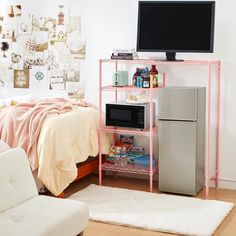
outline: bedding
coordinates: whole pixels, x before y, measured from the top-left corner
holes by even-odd
[[[55,195],[59,195],[77,176],[77,169],[75,164],[86,160],[90,156],[96,156],[98,153],[98,126],[99,114],[97,109],[89,106],[85,103],[78,102],[74,103],[65,99],[49,99],[38,102],[28,103],[20,103],[15,106],[9,106],[0,110],[0,138],[4,141],[11,147],[22,146],[28,154],[32,170],[38,169],[38,177],[47,188]],[[112,137],[103,135],[103,153],[108,153],[110,145],[113,142]]]

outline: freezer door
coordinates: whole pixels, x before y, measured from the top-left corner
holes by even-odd
[[[193,120],[193,121],[197,120],[197,92],[198,92],[197,88],[191,87],[166,87],[168,88],[161,89],[159,93],[158,102],[158,117],[159,119],[182,120]]]
[[[196,122],[189,122],[167,121],[159,121],[158,127],[159,137],[159,189],[160,191],[192,195],[196,194],[196,130]]]

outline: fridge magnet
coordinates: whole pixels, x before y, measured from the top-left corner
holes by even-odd
[[[23,70],[14,70],[14,88],[29,88],[29,69],[25,69]]]
[[[65,90],[64,81],[64,71],[62,70],[51,70],[49,74],[50,78],[49,89],[56,90]]]

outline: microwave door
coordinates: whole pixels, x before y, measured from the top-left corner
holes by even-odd
[[[129,127],[132,128],[143,128],[144,124],[144,122],[142,122],[142,114],[143,110],[140,111],[140,107],[131,106],[115,105],[107,104],[106,107],[106,125],[109,126]]]

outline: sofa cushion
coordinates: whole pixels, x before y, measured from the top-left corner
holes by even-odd
[[[0,141],[0,153],[6,151],[10,149],[11,148],[7,145],[9,144],[7,144],[1,140]]]
[[[38,195],[37,189],[32,175],[28,159],[23,149],[19,148],[14,148],[16,149],[11,149],[7,151],[0,153],[0,208],[0,212],[2,212],[21,203]]]
[[[55,235],[60,236],[74,236],[80,233],[87,226],[88,222],[88,209],[87,204],[77,201],[65,199],[62,199],[44,196],[38,196],[33,198],[28,201],[23,203],[0,214],[0,235],[19,236],[19,235],[30,236],[51,236]]]

